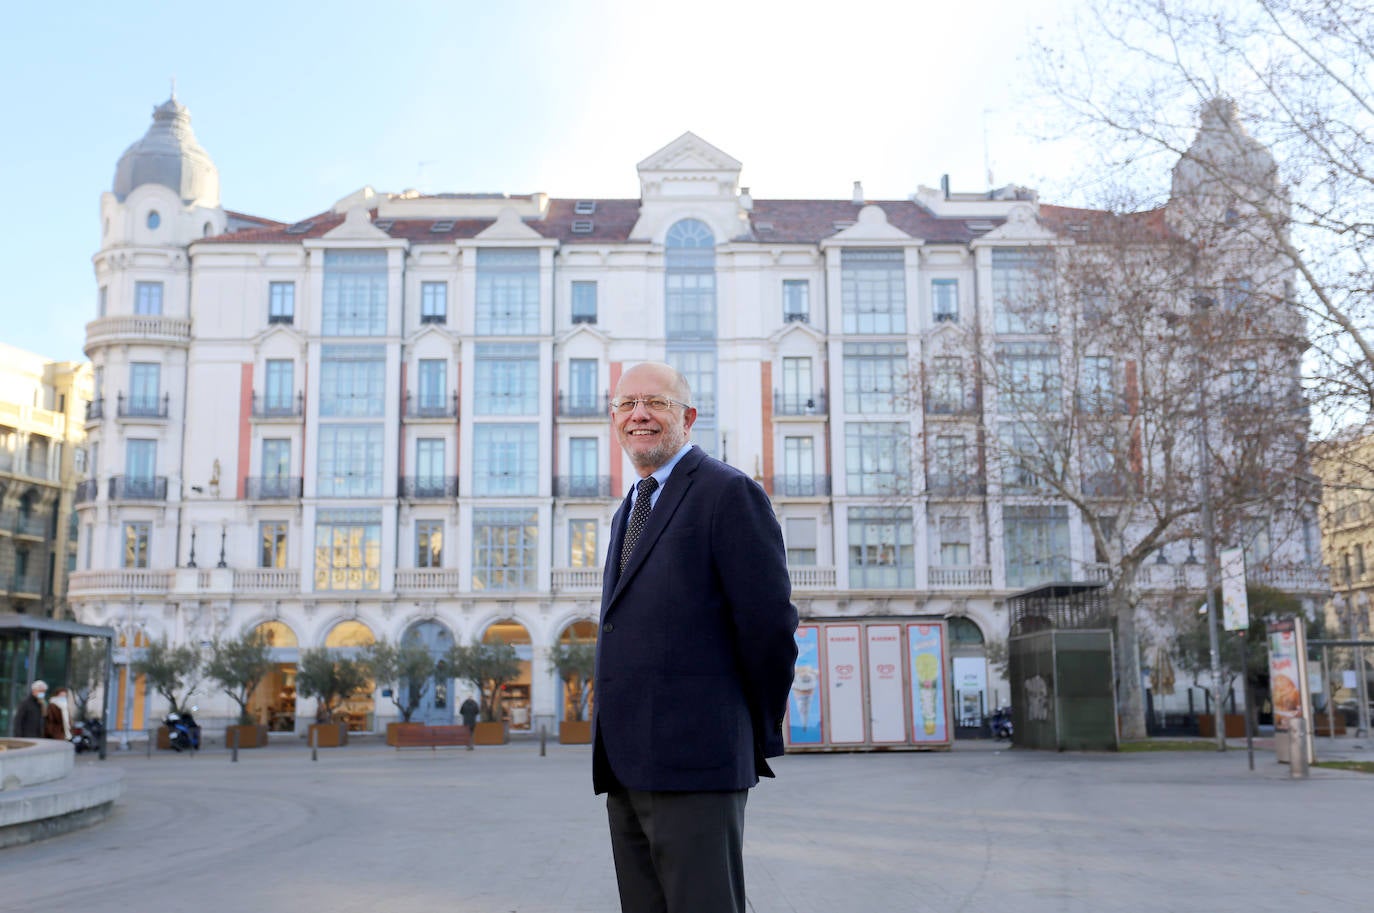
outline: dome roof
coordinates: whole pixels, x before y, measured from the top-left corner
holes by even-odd
[[[117,163],[112,192],[122,202],[134,188],[147,184],[159,184],[174,190],[185,203],[218,208],[220,203],[218,172],[209,156],[197,141],[192,130],[188,110],[173,97],[154,109],[152,124],[145,135],[126,150]]]
[[[1271,191],[1278,186],[1275,159],[1262,144],[1249,135],[1237,117],[1236,104],[1228,98],[1216,97],[1202,106],[1199,130],[1188,150],[1174,166],[1172,192],[1175,197],[1190,193],[1235,196],[1236,191],[1232,184],[1244,184],[1257,191]]]

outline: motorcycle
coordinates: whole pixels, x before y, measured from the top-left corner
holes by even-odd
[[[999,741],[1004,740],[1011,741],[1013,734],[1013,726],[1010,707],[1004,707],[996,709],[991,717],[990,724],[992,735]]]
[[[85,721],[75,721],[72,725],[72,734],[70,739],[77,753],[89,751],[98,751],[104,736],[104,729],[102,723],[98,718]]]
[[[177,752],[185,750],[198,750],[200,746],[201,727],[195,722],[192,712],[199,709],[193,705],[190,709],[181,713],[169,712],[163,721],[163,725],[167,728],[170,747]]]

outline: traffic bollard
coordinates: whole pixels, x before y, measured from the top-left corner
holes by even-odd
[[[147,737],[146,744],[146,756],[150,759],[152,754],[153,740],[153,730],[146,730]]]
[[[235,728],[231,728],[230,730],[233,740],[231,760],[232,763],[238,763],[238,751],[239,747],[238,743],[239,739],[239,730]]]
[[[311,747],[311,758],[312,762],[318,760],[318,728],[311,728],[309,731],[309,739]]]
[[[1309,760],[1307,756],[1307,720],[1301,716],[1289,721],[1290,753],[1290,778],[1297,779],[1304,779],[1308,777]]]
[[[545,757],[546,755],[547,730],[545,726],[541,724],[540,729],[540,757]]]

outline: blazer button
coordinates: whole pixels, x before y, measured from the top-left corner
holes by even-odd
[[[614,630],[614,625],[608,622],[603,625],[603,632],[608,633],[612,633]]]

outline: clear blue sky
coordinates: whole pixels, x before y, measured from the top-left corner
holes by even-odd
[[[110,187],[116,160],[148,128],[153,107],[168,98],[172,77],[199,140],[218,166],[224,207],[292,222],[320,211],[365,184],[382,191],[550,193],[555,196],[638,196],[635,163],[689,129],[744,163],[741,181],[759,198],[848,198],[853,180],[862,180],[868,198],[902,198],[950,173],[955,189],[984,190],[988,163],[996,184],[1026,183],[1063,202],[1070,161],[1029,139],[1020,58],[1030,29],[1046,23],[1055,4],[1005,0],[940,5],[909,1],[697,0],[691,4],[628,0],[453,2],[98,3],[82,1],[51,5],[25,4],[8,10],[0,45],[0,97],[5,125],[0,150],[5,216],[1,223],[0,340],[57,359],[78,359],[96,298],[90,258],[97,248],[99,195]]]

